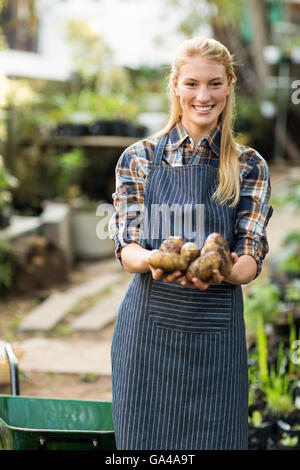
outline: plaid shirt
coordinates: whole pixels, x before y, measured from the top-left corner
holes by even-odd
[[[260,274],[262,267],[262,262],[269,250],[265,229],[273,211],[272,207],[268,205],[271,189],[269,170],[266,162],[260,154],[254,149],[236,144],[240,154],[240,198],[237,208],[237,214],[235,228],[236,242],[233,249],[238,255],[251,255],[256,260],[258,267],[256,277]],[[116,258],[121,262],[120,254],[122,247],[133,241],[140,243],[140,222],[143,215],[145,183],[150,170],[149,165],[152,160],[158,137],[144,139],[132,145],[123,152],[116,166],[116,191],[112,194],[115,211],[110,221],[109,226],[110,237],[115,241],[115,248]],[[194,156],[193,164],[204,164],[218,169],[220,154],[221,131],[219,125],[206,136],[201,139],[193,151],[193,141],[179,120],[170,131],[161,165],[179,166],[189,164]]]

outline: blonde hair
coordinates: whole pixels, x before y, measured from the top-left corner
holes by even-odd
[[[192,57],[200,56],[224,65],[228,80],[231,80],[231,84],[229,94],[224,108],[219,119],[221,127],[220,161],[219,168],[219,185],[211,198],[221,204],[231,200],[229,207],[234,207],[238,203],[240,194],[240,184],[239,175],[240,169],[238,153],[233,136],[233,111],[235,102],[234,89],[234,85],[236,81],[236,76],[233,68],[234,62],[233,57],[225,46],[218,41],[210,38],[195,37],[184,41],[178,49],[177,53],[171,68],[171,72],[169,78],[168,88],[170,99],[170,111],[167,125],[155,136],[158,137],[169,132],[173,126],[182,117],[182,110],[179,98],[175,93],[174,87],[174,83],[178,78],[180,71],[180,67]]]

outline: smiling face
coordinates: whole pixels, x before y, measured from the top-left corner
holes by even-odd
[[[229,95],[231,82],[227,78],[225,66],[219,63],[199,56],[190,58],[181,66],[178,78],[173,83],[175,94],[178,96],[182,110],[182,123],[193,139],[195,144],[204,136],[208,134],[213,128],[217,126],[218,119],[225,106],[227,97]]]

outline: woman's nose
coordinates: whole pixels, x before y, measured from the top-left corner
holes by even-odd
[[[197,94],[197,99],[201,102],[207,102],[210,98],[210,96],[208,88],[204,85],[200,86],[199,86]]]

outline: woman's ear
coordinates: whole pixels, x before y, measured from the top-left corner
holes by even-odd
[[[173,85],[174,92],[176,96],[179,96],[178,86],[178,82],[175,80],[172,81],[172,87]]]
[[[231,89],[232,81],[232,77],[229,77],[228,80],[228,89],[226,95],[227,97],[229,94]]]

